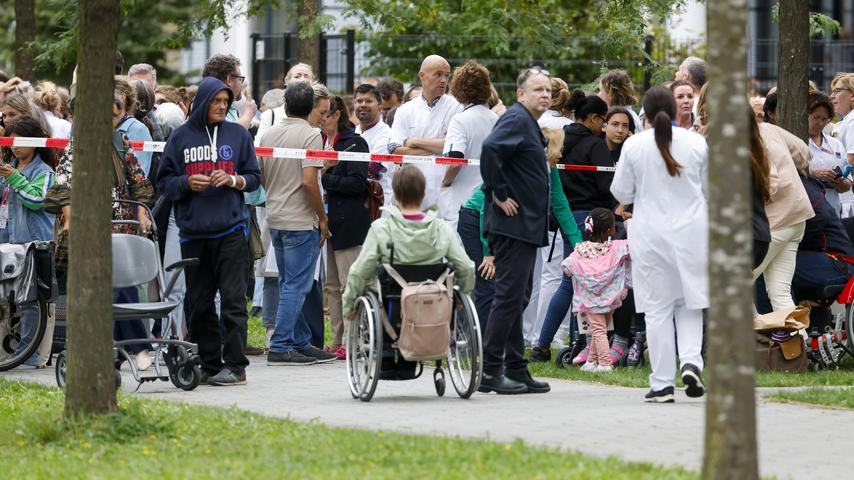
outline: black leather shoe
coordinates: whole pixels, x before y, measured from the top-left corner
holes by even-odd
[[[527,392],[527,387],[522,383],[510,379],[505,376],[500,374],[492,376],[484,374],[481,381],[478,391],[484,393],[495,392],[498,394],[521,394]]]
[[[510,380],[524,384],[527,388],[527,393],[546,393],[550,391],[550,385],[546,382],[533,379],[526,366],[525,368],[512,370],[508,368],[505,372],[505,376]]]

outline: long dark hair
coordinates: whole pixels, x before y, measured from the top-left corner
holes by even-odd
[[[50,136],[36,119],[28,115],[24,115],[19,117],[5,128],[4,135],[8,137],[14,134],[21,137],[27,137],[50,138]],[[57,157],[54,149],[40,147],[36,147],[34,154],[39,156],[44,163],[55,169],[57,165]],[[7,147],[3,149],[3,158],[8,164],[14,158],[11,149]]]
[[[749,127],[751,140],[750,142],[751,150],[749,155],[751,162],[752,174],[754,185],[760,197],[764,203],[769,202],[771,197],[770,188],[770,162],[768,158],[766,149],[759,130],[759,126],[755,118],[755,114],[751,108],[747,109]]]
[[[586,95],[580,90],[574,90],[571,94],[564,107],[566,111],[573,112],[577,121],[583,121],[592,115],[597,114],[603,117],[607,114],[608,106],[606,102],[596,95]]]
[[[654,87],[647,92],[644,98],[643,107],[647,116],[653,119],[652,124],[654,131],[655,142],[664,160],[669,176],[679,176],[682,167],[673,157],[670,151],[672,140],[672,120],[675,116],[676,110],[675,99],[671,91],[663,87]]]

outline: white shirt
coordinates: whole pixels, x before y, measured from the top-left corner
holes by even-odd
[[[549,109],[542,114],[538,120],[538,125],[542,128],[548,128],[559,129],[574,122],[573,121],[554,110]]]
[[[44,114],[51,132],[48,132],[52,138],[70,138],[72,128],[71,123],[66,120],[55,117],[51,111],[43,111]]]
[[[404,145],[405,140],[409,138],[445,138],[452,117],[463,109],[462,105],[450,95],[446,94],[437,99],[431,107],[422,95],[402,105],[396,112],[392,128],[392,142],[400,146]],[[439,189],[445,170],[445,165],[425,164],[417,164],[418,168],[424,173],[427,183],[425,198],[421,205],[424,209],[437,203]]]
[[[483,142],[492,130],[493,126],[498,121],[498,116],[484,105],[472,105],[467,107],[461,112],[453,116],[447,131],[443,152],[457,151],[463,153],[465,159],[479,159],[482,151]],[[479,166],[463,166],[450,187],[440,187],[438,200],[439,212],[439,217],[448,222],[456,232],[460,206],[471,196],[473,190],[482,183]]]
[[[674,158],[682,167],[681,174],[673,177],[669,175],[655,141],[653,128],[632,136],[625,141],[611,187],[612,193],[621,204],[633,204],[633,218],[627,222],[628,239],[631,257],[631,266],[637,312],[648,312],[672,307],[675,302],[682,301],[688,309],[700,309],[709,307],[707,262],[708,254],[708,207],[706,195],[708,147],[704,138],[693,131],[673,127],[672,132],[673,138],[670,150]]]
[[[260,141],[264,134],[274,123],[278,124],[280,120],[287,118],[284,105],[272,109],[268,109],[261,114],[258,129],[255,138],[255,145],[256,147],[260,146]]]
[[[843,145],[839,140],[822,134],[822,144],[819,148],[810,137],[808,144],[810,152],[812,156],[810,163],[810,169],[833,169],[837,167],[844,172],[848,164]],[[838,214],[842,215],[842,204],[840,199],[840,195],[833,187],[825,187],[825,197],[828,203],[834,207]]]
[[[369,147],[370,153],[375,154],[389,154],[388,149],[392,136],[391,128],[380,119],[374,126],[363,132],[360,125],[356,125],[356,133],[360,135],[365,140]],[[397,169],[397,165],[393,163],[382,163],[385,169],[380,178],[379,182],[382,187],[384,196],[384,206],[393,205],[393,192],[391,183],[394,173]],[[385,217],[389,215],[388,211],[382,210],[382,216]]]
[[[833,126],[833,136],[840,141],[846,153],[846,162],[847,160],[847,154],[854,154],[854,113],[850,112],[839,122]],[[842,207],[842,217],[846,218],[854,216],[854,191],[843,192],[839,197]]]

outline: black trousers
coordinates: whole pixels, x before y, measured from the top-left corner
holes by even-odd
[[[483,260],[483,246],[480,239],[480,217],[478,211],[462,207],[459,212],[459,218],[457,230],[467,255],[475,262],[475,268],[479,267]],[[476,281],[473,293],[473,299],[478,316],[482,334],[483,334],[489,315],[494,294],[494,283],[492,279],[488,280],[484,279],[480,273],[476,271]]]
[[[496,271],[494,283],[494,295],[491,309],[485,329],[484,352],[484,374],[495,375],[501,373],[503,364],[507,369],[518,369],[527,367],[527,361],[524,357],[523,312],[529,302],[532,286],[532,278],[537,252],[537,245],[499,235],[492,235],[489,240],[492,253],[495,257]]]
[[[324,345],[324,328],[323,297],[322,288],[318,281],[314,281],[312,286],[304,301],[302,311],[311,332],[311,345],[322,349]]]
[[[242,231],[238,230],[221,238],[194,240],[181,244],[182,258],[198,258],[200,263],[185,270],[187,290],[186,300],[191,305],[188,327],[191,341],[198,344],[202,369],[211,374],[215,374],[225,366],[237,373],[242,373],[249,362],[245,355],[248,316],[245,296],[249,265],[248,242]],[[216,313],[214,301],[217,290],[220,294],[222,329]]]

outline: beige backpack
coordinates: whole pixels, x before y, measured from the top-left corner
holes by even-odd
[[[402,287],[400,298],[401,304],[401,324],[399,337],[385,317],[383,322],[386,331],[392,339],[397,341],[397,347],[407,361],[426,361],[446,358],[450,352],[450,324],[452,313],[452,274],[447,270],[436,280],[429,280],[421,282],[406,282],[400,274],[389,264],[384,264],[385,271]]]

